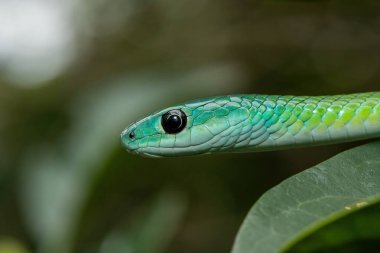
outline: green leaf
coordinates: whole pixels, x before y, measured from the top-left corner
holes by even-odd
[[[291,177],[268,191],[255,204],[244,221],[237,236],[232,253],[244,253],[257,252],[261,253],[274,252],[285,252],[298,242],[324,226],[370,205],[380,202],[380,142],[375,142],[344,152],[320,164]]]

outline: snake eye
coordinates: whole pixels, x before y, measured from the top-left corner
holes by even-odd
[[[161,124],[166,133],[173,134],[175,134],[181,132],[185,127],[187,122],[187,118],[185,114],[182,110],[171,110],[163,115],[161,119]]]

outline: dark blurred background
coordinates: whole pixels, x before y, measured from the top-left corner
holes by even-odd
[[[264,192],[288,177],[359,143],[265,153],[232,154],[166,159],[148,159],[126,153],[120,145],[119,134],[128,124],[155,111],[176,103],[202,97],[234,93],[260,93],[306,95],[319,95],[379,90],[380,70],[380,3],[376,1],[287,1],[211,0],[207,1],[143,0],[68,0],[64,1],[34,0],[22,1],[2,0],[0,7],[0,253],[66,253],[77,252],[120,253],[229,252],[238,229],[250,207]]]

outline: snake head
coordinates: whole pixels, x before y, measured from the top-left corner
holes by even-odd
[[[218,98],[203,99],[168,108],[153,114],[129,126],[122,132],[121,137],[122,143],[127,150],[131,152],[146,156],[157,157],[163,157],[183,155],[190,155],[205,154],[218,151],[232,146],[239,136],[239,124],[249,118],[250,111],[239,103],[232,101],[236,98],[222,97]],[[235,141],[230,141],[232,137]]]
[[[121,140],[126,150],[135,153],[146,156],[154,157],[169,156],[173,153],[174,149],[179,147],[179,143],[182,141],[184,147],[189,144],[188,139],[190,132],[188,124],[188,117],[190,110],[179,106],[178,107],[170,108],[163,110],[147,117],[131,125],[124,130],[121,135]]]

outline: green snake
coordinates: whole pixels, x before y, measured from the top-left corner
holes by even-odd
[[[364,139],[380,136],[380,92],[369,92],[345,95],[321,96],[244,95],[231,95],[201,99],[167,108],[151,115],[131,125],[124,130],[121,135],[122,144],[129,151],[146,156],[157,157],[163,157],[205,154],[219,152],[248,152],[284,149],[294,147],[310,146]]]

